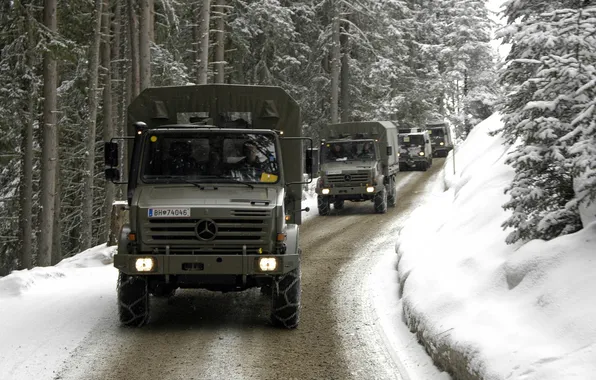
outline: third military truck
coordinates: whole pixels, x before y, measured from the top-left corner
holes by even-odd
[[[128,172],[127,198],[131,221],[122,227],[114,263],[119,272],[117,292],[120,322],[129,326],[141,326],[149,320],[150,295],[157,297],[172,296],[178,288],[197,288],[226,292],[258,288],[271,297],[271,322],[279,327],[294,328],[299,324],[301,285],[301,252],[298,246],[302,207],[303,168],[309,164],[302,161],[304,149],[302,136],[299,105],[284,91],[277,87],[230,85],[229,84],[147,88],[128,106],[128,135],[106,143],[106,177],[118,184],[121,170],[118,140],[127,141],[124,170]]]
[[[317,183],[316,190],[318,197],[318,209],[319,215],[329,215],[331,206],[338,210],[343,208],[346,200],[356,202],[369,201],[373,202],[375,213],[386,213],[388,205],[392,207],[396,205],[396,176],[399,171],[398,148],[398,131],[396,125],[389,121],[368,121],[331,124],[324,127],[321,132],[320,167],[320,176]]]
[[[432,153],[434,157],[447,157],[448,153],[453,149],[453,145],[452,136],[450,125],[446,121],[440,120],[431,120],[426,123],[425,128],[429,135],[430,135],[432,148]]]

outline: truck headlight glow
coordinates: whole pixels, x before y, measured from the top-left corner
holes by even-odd
[[[261,271],[266,272],[271,271],[275,271],[277,267],[277,259],[272,257],[264,257],[259,259],[259,267]]]
[[[375,192],[373,191],[375,190],[374,187],[370,186],[366,188],[366,191],[369,193]]]
[[[419,156],[423,156],[426,154],[423,152],[419,152]]]
[[[322,194],[326,195],[329,194],[330,190],[326,188],[325,188],[323,189],[322,190]]]
[[[135,269],[139,272],[150,272],[154,269],[155,265],[154,259],[150,257],[146,257],[142,258],[137,258],[135,262]]]
[[[443,146],[444,144],[444,142],[440,142],[439,145]]]

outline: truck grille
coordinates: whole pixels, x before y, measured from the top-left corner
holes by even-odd
[[[369,173],[352,173],[350,174],[339,174],[327,175],[327,183],[338,187],[345,186],[356,186],[365,184],[370,183]]]
[[[173,247],[185,246],[189,249],[194,251],[195,249],[213,251],[213,253],[228,251],[232,249],[236,251],[245,245],[252,250],[263,246],[270,238],[270,229],[267,223],[271,216],[271,210],[231,210],[229,216],[216,216],[197,219],[167,218],[146,220],[143,226],[143,242],[150,245],[157,246],[169,245]],[[196,230],[198,223],[206,220],[213,221],[217,227],[216,232],[200,240]]]

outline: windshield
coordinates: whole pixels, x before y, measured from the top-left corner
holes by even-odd
[[[445,133],[444,129],[440,128],[434,128],[432,129],[428,129],[428,132],[433,142],[439,141],[444,141]]]
[[[216,132],[208,131],[155,131],[146,135],[144,143],[145,147],[142,168],[142,178],[144,182],[163,183],[182,183],[191,181],[198,183],[221,182],[238,182],[249,183],[278,182],[279,168],[274,137],[273,134]]]
[[[373,161],[376,160],[377,155],[374,142],[371,140],[360,140],[356,141],[345,141],[325,143],[322,147],[321,156],[321,163],[330,162],[353,160]]]
[[[424,145],[424,137],[421,135],[400,135],[398,139],[400,147],[404,147],[404,148],[412,146],[420,146]]]

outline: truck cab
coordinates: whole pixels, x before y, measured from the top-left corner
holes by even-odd
[[[427,131],[421,132],[401,133],[398,138],[399,144],[399,160],[400,170],[402,171],[415,169],[425,171],[432,166],[432,150],[430,137]]]
[[[300,301],[300,267],[299,226],[301,219],[301,188],[303,171],[301,133],[298,105],[282,90],[274,87],[224,85],[195,86],[152,88],[144,91],[129,107],[129,119],[133,127],[127,138],[129,150],[126,164],[130,221],[122,227],[113,266],[119,270],[118,288],[119,314],[122,323],[131,326],[141,326],[149,321],[150,296],[172,296],[178,288],[200,288],[215,291],[240,291],[257,287],[271,296],[271,320],[273,324],[292,329],[299,323]],[[106,144],[106,165],[109,179],[118,180],[118,144],[112,141]],[[179,113],[198,112],[204,116],[200,122],[179,124]],[[233,120],[229,115],[251,115]]]
[[[453,149],[453,145],[451,129],[449,125],[446,121],[437,120],[435,121],[431,121],[426,123],[425,129],[430,136],[431,142],[432,147],[433,157],[447,157],[448,153]]]

